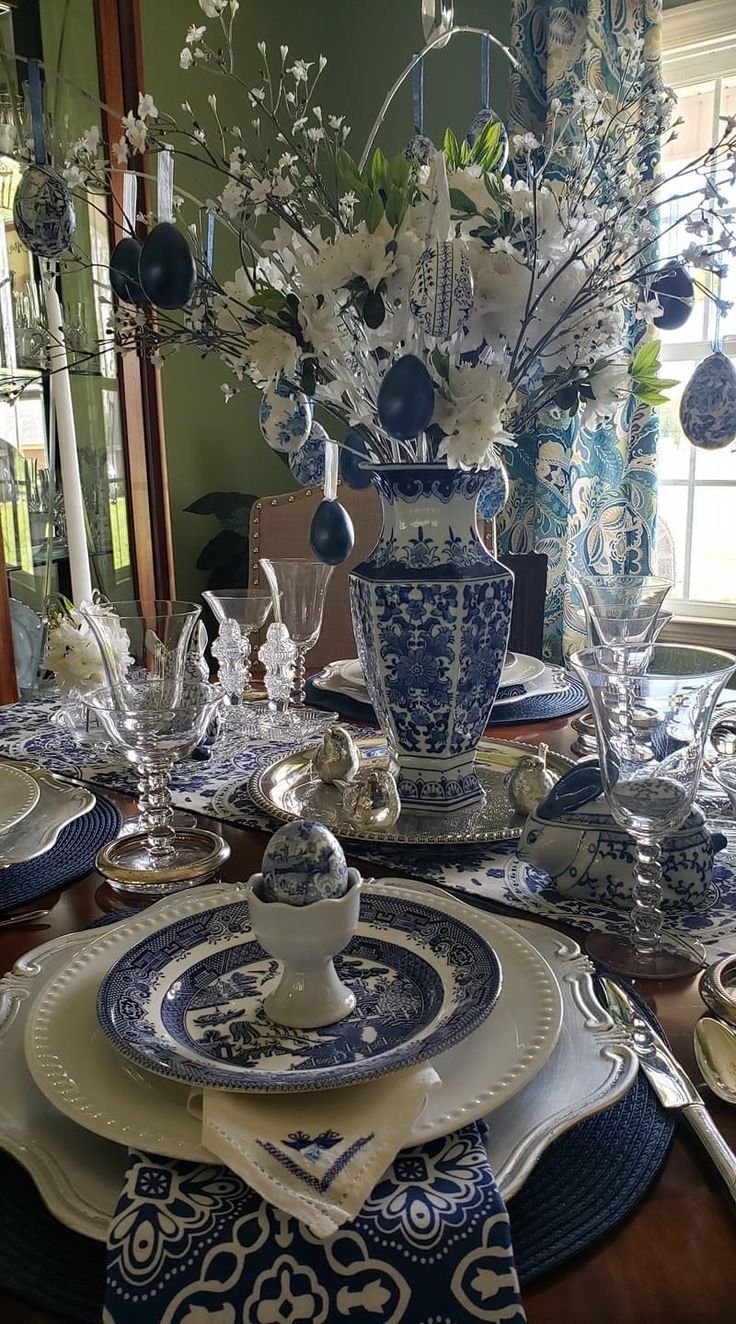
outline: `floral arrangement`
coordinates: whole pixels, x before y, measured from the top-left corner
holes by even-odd
[[[89,624],[82,613],[91,612],[105,617],[111,646],[125,670],[134,663],[130,653],[130,640],[118,617],[112,604],[98,596],[78,610],[62,594],[47,605],[48,631],[45,664],[53,672],[62,694],[76,697],[106,684],[106,675],[99,648]]]
[[[614,418],[631,395],[645,407],[663,403],[669,383],[660,378],[659,345],[646,326],[666,323],[668,310],[692,303],[695,285],[715,299],[725,256],[736,253],[734,234],[714,213],[712,200],[736,175],[736,118],[725,121],[718,143],[665,181],[655,165],[656,143],[676,135],[675,100],[637,40],[629,41],[616,93],[584,89],[567,106],[555,101],[544,142],[527,132],[510,137],[492,110],[481,114],[462,141],[449,129],[440,148],[415,135],[404,152],[389,159],[379,147],[363,163],[350,153],[346,116],[323,110],[317,93],[326,60],[291,59],[286,45],[273,57],[260,44],[261,73],[255,86],[243,84],[236,70],[232,33],[239,0],[198,0],[202,20],[188,29],[179,62],[184,69],[215,71],[238,84],[250,111],[244,126],[223,123],[213,94],[203,115],[184,102],[185,124],[161,112],[147,94],[127,116],[113,154],[121,166],[135,153],[173,149],[210,166],[219,184],[206,209],[238,239],[242,262],[230,280],[220,282],[209,267],[194,225],[188,231],[197,248],[198,280],[193,297],[180,312],[121,304],[113,317],[119,347],[143,347],[159,361],[186,344],[219,357],[230,373],[222,389],[227,401],[246,377],[265,391],[264,435],[279,449],[291,450],[309,434],[312,400],[359,435],[364,452],[377,461],[443,460],[451,467],[490,467],[498,463],[499,447],[513,445],[545,410],[590,421]],[[76,186],[100,183],[104,174],[96,139],[87,134],[74,146],[66,163],[67,178]],[[684,226],[692,239],[675,263],[662,264],[656,242],[674,225]],[[268,434],[272,409],[293,411],[287,430]]]

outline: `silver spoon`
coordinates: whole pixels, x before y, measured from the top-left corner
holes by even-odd
[[[736,1105],[736,1033],[731,1027],[712,1017],[706,1016],[697,1022],[694,1033],[694,1046],[697,1063],[705,1081],[716,1095],[732,1105]]]
[[[50,913],[48,909],[38,909],[21,912],[13,913],[5,915],[0,915],[0,927],[20,927],[37,922],[46,916]]]

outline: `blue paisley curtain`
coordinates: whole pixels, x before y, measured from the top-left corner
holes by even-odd
[[[545,657],[557,661],[580,642],[580,611],[568,582],[567,567],[592,568],[598,573],[648,573],[652,559],[656,510],[656,467],[657,419],[652,410],[632,400],[618,429],[608,426],[584,428],[574,421],[565,425],[551,417],[541,420],[513,453],[510,465],[511,495],[499,521],[500,548],[512,552],[544,551],[549,561],[544,646]],[[510,121],[513,129],[543,130],[551,98],[569,101],[578,87],[613,88],[618,79],[622,34],[644,33],[646,54],[655,61],[659,56],[661,0],[512,0],[512,46],[522,71],[513,77],[510,94]]]

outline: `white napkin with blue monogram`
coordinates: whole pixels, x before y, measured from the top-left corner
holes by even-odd
[[[436,1070],[427,1063],[355,1086],[338,1089],[275,1095],[245,1095],[222,1091],[191,1092],[189,1108],[202,1118],[202,1144],[273,1206],[299,1219],[317,1238],[327,1238],[357,1214],[398,1153],[408,1143],[413,1124],[420,1115],[430,1092],[441,1082]]]

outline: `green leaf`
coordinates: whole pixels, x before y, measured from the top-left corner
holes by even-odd
[[[413,170],[413,166],[411,162],[407,161],[403,154],[398,154],[390,159],[388,170],[388,182],[400,189],[405,187],[409,182],[412,176]]]
[[[461,190],[457,188],[450,188],[449,192],[451,204],[454,210],[469,216],[477,214],[477,208],[470,198]]]
[[[377,148],[374,152],[370,169],[370,178],[375,190],[386,186],[388,180],[389,162],[381,148]]]
[[[449,367],[450,365],[449,354],[438,347],[430,355],[430,360],[438,375],[446,381],[449,381]]]
[[[502,152],[502,145],[503,127],[500,122],[491,120],[487,124],[473,145],[471,160],[473,164],[479,164],[484,171],[491,172],[500,160]]]
[[[448,170],[456,170],[460,162],[460,151],[458,142],[456,137],[452,130],[448,128],[445,133],[443,141],[443,150],[445,157]]]
[[[337,161],[339,173],[346,184],[351,188],[357,191],[363,189],[365,184],[357,165],[350,154],[343,148],[339,148],[337,156]]]
[[[384,214],[384,205],[380,193],[376,192],[371,195],[368,201],[366,208],[365,217],[367,227],[370,233],[375,232]]]
[[[392,227],[396,228],[400,225],[405,210],[404,201],[404,195],[401,189],[391,185],[387,198],[385,208],[385,212],[388,222]]]
[[[640,346],[630,361],[629,370],[632,377],[638,378],[659,368],[661,344],[659,340],[654,339]]]

